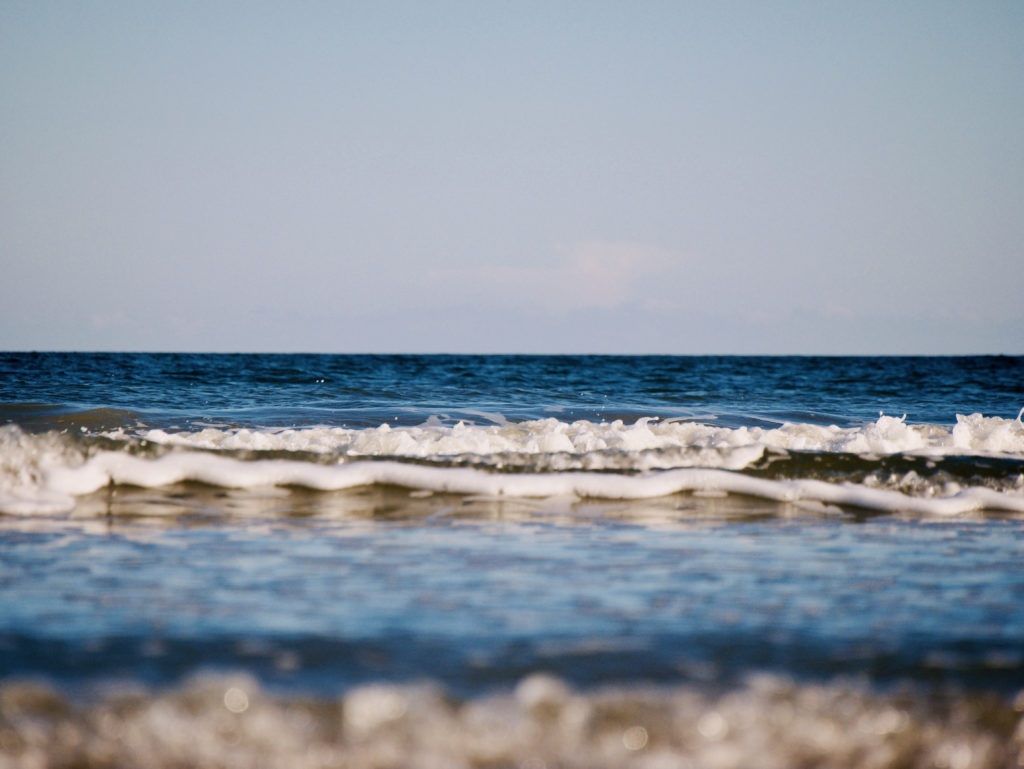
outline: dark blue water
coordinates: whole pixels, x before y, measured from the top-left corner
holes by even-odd
[[[157,425],[188,424],[206,419],[251,426],[376,425],[386,421],[417,425],[429,416],[488,421],[480,412],[517,420],[556,416],[562,419],[633,419],[643,416],[716,416],[722,425],[755,424],[760,420],[846,425],[877,418],[879,414],[906,415],[911,422],[952,424],[956,413],[1014,418],[1024,405],[1024,358],[1000,356],[964,357],[464,356],[107,354],[0,353],[0,404],[4,404],[3,421],[47,423],[54,415],[98,409],[119,409]]]

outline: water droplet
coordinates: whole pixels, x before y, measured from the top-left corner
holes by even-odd
[[[647,744],[649,739],[647,730],[641,726],[634,726],[625,730],[622,737],[622,741],[625,748],[630,751],[641,751]]]
[[[224,699],[224,704],[227,709],[234,713],[243,713],[249,708],[249,699],[247,694],[242,690],[236,687],[231,687],[225,692]]]
[[[697,728],[701,735],[707,739],[713,741],[721,740],[728,732],[728,724],[724,718],[716,711],[712,711],[703,715],[698,721]]]

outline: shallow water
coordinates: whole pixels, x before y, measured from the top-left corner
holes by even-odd
[[[87,679],[116,675],[166,682],[191,671],[208,655],[212,665],[230,667],[234,648],[260,649],[239,658],[277,685],[335,695],[354,682],[416,676],[424,659],[434,659],[430,674],[454,690],[471,693],[539,668],[580,684],[687,679],[733,680],[761,669],[815,678],[865,673],[880,681],[904,677],[1012,692],[1024,679],[1024,569],[1024,520],[1015,516],[925,520],[903,516],[840,516],[750,500],[671,498],[636,505],[409,497],[403,490],[378,490],[349,496],[302,494],[293,506],[286,495],[254,504],[251,498],[182,489],[169,495],[127,491],[106,518],[5,522],[0,537],[5,556],[0,572],[0,607],[7,638],[0,674],[35,672]],[[159,504],[179,506],[171,521],[132,518]]]

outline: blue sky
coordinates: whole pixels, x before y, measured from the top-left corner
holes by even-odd
[[[5,2],[0,19],[0,349],[389,352],[851,353],[1024,353],[1024,4],[1017,2],[385,2]]]

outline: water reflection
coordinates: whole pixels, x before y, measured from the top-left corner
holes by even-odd
[[[440,522],[489,522],[575,526],[615,523],[676,531],[769,520],[843,520],[855,522],[878,518],[879,514],[808,501],[786,503],[736,495],[679,494],[660,498],[631,501],[582,500],[575,497],[533,498],[447,494],[385,486],[372,486],[343,491],[324,492],[296,487],[273,487],[237,490],[184,482],[155,490],[127,486],[109,487],[80,498],[72,513],[34,517],[0,516],[0,530],[68,530],[97,531],[97,523],[125,534],[140,529],[256,524],[269,521],[284,526],[313,522],[317,524],[368,522],[414,525],[427,525]],[[958,515],[956,520],[1009,518],[1011,513]]]
[[[331,494],[293,488],[237,491],[186,483],[157,491],[119,487],[89,496],[69,516],[0,517],[0,676],[30,670],[61,677],[146,676],[172,681],[200,665],[239,666],[288,685],[364,681],[379,675],[440,677],[450,687],[498,685],[542,668],[573,682],[726,680],[754,669],[778,670],[804,677],[863,674],[878,682],[910,678],[959,682],[1001,690],[1022,672],[1024,529],[1018,516],[942,517],[864,515],[742,498],[680,495],[635,503],[445,495],[378,486]],[[718,731],[713,718],[703,725],[710,736]]]

